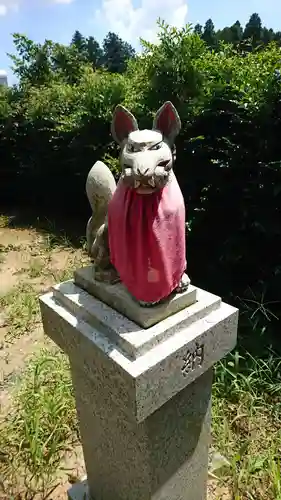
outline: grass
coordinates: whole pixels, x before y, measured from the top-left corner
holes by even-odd
[[[30,261],[30,264],[28,270],[28,274],[31,279],[39,277],[43,275],[46,266],[45,262],[39,259],[34,259]]]
[[[5,493],[11,495],[22,490],[27,490],[31,498],[34,492],[43,491],[51,486],[54,474],[59,466],[60,459],[67,448],[71,447],[74,442],[78,437],[78,430],[76,418],[76,414],[68,363],[64,355],[59,352],[54,355],[44,349],[30,364],[24,376],[19,390],[15,393],[12,411],[2,423],[0,435],[0,461],[4,480],[5,480]],[[21,485],[20,477],[25,479]]]
[[[5,255],[3,251],[1,249],[1,245],[0,247],[0,265],[4,263],[5,261]]]
[[[6,318],[7,332],[7,339],[14,339],[31,330],[40,320],[40,313],[38,299],[38,292],[35,291],[31,284],[23,282],[16,286],[9,292],[3,296],[0,296],[0,307],[4,309]]]
[[[281,474],[280,470],[281,444],[281,359],[270,352],[267,359],[255,359],[248,353],[242,357],[236,353],[229,356],[217,365],[213,394],[213,434],[215,447],[227,458],[230,464],[220,481],[229,486],[233,500],[281,500]]]
[[[9,226],[10,218],[10,217],[4,215],[0,215],[0,228],[8,227]]]
[[[24,248],[22,245],[18,245],[10,244],[6,245],[0,244],[0,264],[4,263],[5,261],[6,255],[7,255],[9,251],[19,251],[23,249]],[[0,227],[1,229],[1,224]]]
[[[72,243],[68,235],[65,231],[60,230],[56,227],[55,223],[47,219],[46,218],[45,228],[42,232],[44,239],[44,244],[45,250],[51,251],[56,248],[61,248],[68,249],[73,248]],[[85,249],[86,241],[86,237],[81,237],[79,243],[80,243],[80,247]]]
[[[57,283],[69,280],[73,278],[73,276],[74,270],[85,265],[89,265],[89,259],[82,254],[78,256],[74,255],[73,257],[69,257],[67,262],[67,266],[65,268],[61,269],[50,269],[50,275],[53,279],[55,283]]]
[[[45,251],[51,251],[57,248],[71,249],[71,243],[67,236],[63,233],[59,235],[54,234],[45,232],[47,233],[44,234],[44,239],[43,244]]]

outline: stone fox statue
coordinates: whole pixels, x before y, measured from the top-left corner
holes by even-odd
[[[117,106],[114,113],[111,128],[112,135],[121,147],[120,159],[121,175],[117,185],[111,172],[105,164],[98,161],[89,172],[86,184],[86,190],[93,214],[87,225],[87,242],[89,254],[94,265],[95,279],[112,283],[120,280],[135,299],[142,305],[154,305],[165,299],[173,292],[181,292],[186,290],[191,281],[185,273],[186,263],[185,234],[185,207],[182,194],[173,171],[174,153],[174,141],[181,128],[181,122],[178,114],[172,103],[167,102],[157,111],[153,124],[152,130],[139,130],[135,117],[121,105]]]

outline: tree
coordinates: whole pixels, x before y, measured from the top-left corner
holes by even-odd
[[[77,48],[74,44],[67,46],[60,44],[56,43],[54,45],[51,57],[52,65],[53,72],[61,78],[66,82],[72,84],[76,83],[80,79],[81,71],[85,64],[85,62],[81,60],[81,55]]]
[[[216,34],[218,40],[221,40],[225,42],[226,43],[233,43],[233,35],[230,27],[226,27],[221,30],[218,30]]]
[[[251,39],[252,43],[252,47],[257,47],[262,41],[262,22],[260,16],[256,13],[255,13],[251,15],[251,16],[248,23],[246,24],[243,37],[244,40],[249,39]]]
[[[215,48],[217,44],[217,38],[213,21],[210,18],[206,23],[204,27],[204,31],[202,37],[203,39],[210,48]]]
[[[15,33],[13,37],[14,44],[18,55],[9,55],[14,64],[13,68],[14,72],[18,77],[21,84],[41,85],[47,83],[52,78],[52,71],[50,57],[54,43],[46,39],[43,44],[36,43],[31,40],[25,35]]]
[[[202,37],[203,33],[203,29],[202,25],[200,25],[199,23],[195,25],[194,29],[194,33],[195,33],[201,37]]]
[[[126,70],[127,66],[127,62],[131,59],[135,57],[135,51],[132,46],[128,43],[124,41],[117,35],[115,33],[109,32],[103,42],[103,51],[104,53],[103,60],[105,68],[109,71],[113,73],[122,73]]]
[[[29,39],[25,35],[15,34],[13,36],[17,54],[10,56],[14,64],[13,69],[19,80],[20,86],[30,85],[34,86],[47,85],[53,81],[61,79],[68,83],[76,83],[79,79],[82,71],[87,61],[81,60],[81,56],[75,44],[71,44],[67,46],[47,40],[42,44],[35,43]]]
[[[89,61],[92,65],[94,69],[98,68],[102,65],[103,59],[103,51],[100,46],[98,42],[96,41],[94,37],[90,36],[87,40],[87,47],[88,59]]]
[[[273,40],[276,42],[280,45],[281,45],[281,33],[279,30],[278,32],[274,33]]]
[[[243,34],[243,30],[239,21],[236,21],[231,27],[227,27],[217,32],[217,37],[219,40],[223,40],[224,42],[236,45],[242,40]]]
[[[235,45],[240,43],[243,37],[243,29],[240,22],[237,20],[231,27],[230,29],[232,34],[232,43],[236,44]]]
[[[81,56],[86,60],[87,58],[87,42],[83,35],[77,30],[76,30],[72,38],[71,45],[76,47],[76,48]]]
[[[274,33],[273,29],[267,29],[265,26],[262,30],[262,42],[266,45],[274,40]]]

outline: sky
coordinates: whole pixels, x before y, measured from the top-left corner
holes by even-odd
[[[139,37],[154,42],[157,32],[156,22],[159,17],[171,25],[181,27],[188,23],[194,24],[198,23],[203,24],[211,17],[217,29],[233,24],[238,18],[244,26],[252,13],[257,12],[261,17],[264,25],[277,31],[281,31],[281,0],[0,0],[0,69],[8,72],[9,83],[14,83],[14,79],[11,69],[11,62],[6,53],[14,52],[12,33],[23,33],[36,42],[42,42],[47,39],[66,44],[70,41],[75,30],[79,30],[85,36],[94,36],[98,41],[102,41],[108,31],[113,31],[138,49]]]

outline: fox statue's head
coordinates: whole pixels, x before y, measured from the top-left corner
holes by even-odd
[[[157,112],[153,124],[152,130],[139,130],[137,122],[135,118],[127,109],[120,105],[117,106],[114,112],[111,128],[112,136],[119,144],[121,148],[120,162],[122,170],[123,180],[140,194],[150,194],[166,185],[173,167],[174,157],[174,141],[181,128],[181,122],[178,114],[175,108],[171,102],[166,102]]]

